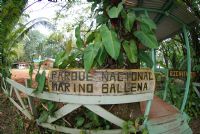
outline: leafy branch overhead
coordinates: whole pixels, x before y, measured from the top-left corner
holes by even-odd
[[[124,1],[120,0],[113,0],[109,1],[103,0],[88,0],[88,2],[92,2],[92,11],[95,13],[97,25],[98,25],[95,30],[88,34],[88,35],[84,42],[80,32],[81,30],[80,24],[75,31],[76,40],[76,44],[78,48],[83,50],[83,57],[84,67],[87,72],[93,67],[100,67],[100,68],[114,64],[118,64],[123,62],[125,63],[129,60],[129,63],[133,64],[137,63],[141,61],[145,63],[150,67],[152,66],[152,62],[149,57],[149,56],[145,51],[152,48],[158,48],[158,42],[155,35],[156,25],[149,17],[148,14],[144,13],[137,14],[133,11],[125,7]],[[128,64],[119,64],[123,67]],[[140,47],[141,44],[144,47]]]

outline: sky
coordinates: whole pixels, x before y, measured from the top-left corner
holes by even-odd
[[[47,0],[43,0],[39,2],[36,1],[38,0],[29,0],[26,8],[25,13],[29,15],[29,20],[32,20],[40,17],[44,17],[49,19],[49,20],[53,19],[56,15],[56,11],[58,11],[63,7],[60,7],[66,4],[67,3],[63,0],[58,0],[58,2],[54,3],[55,2],[50,2]],[[88,7],[89,3],[88,5],[87,0],[80,0],[84,3],[86,3],[87,4],[80,5],[76,5],[71,8],[66,13],[67,15],[68,16],[58,22],[59,23],[57,28],[61,30],[64,25],[68,24],[72,24],[76,22],[79,19],[80,15],[86,16],[86,12],[84,15],[84,13],[81,9]],[[42,33],[46,35],[48,35],[53,31],[51,31],[43,26],[39,26],[35,28],[40,31]],[[88,22],[88,26],[90,23],[91,22]],[[61,6],[57,6],[60,5],[62,5]]]

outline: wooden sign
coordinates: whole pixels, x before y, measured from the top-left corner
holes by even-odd
[[[48,83],[49,88],[51,92],[52,92],[81,95],[115,95],[136,94],[142,94],[152,92],[153,94],[155,87],[155,77],[153,72],[149,69],[114,69],[98,70],[94,70],[87,74],[83,69],[71,69],[69,70],[51,70],[49,74]]]
[[[169,77],[180,78],[186,78],[187,76],[187,71],[173,70],[169,70]],[[191,74],[192,78],[197,77],[198,73],[197,75],[197,72],[191,72]]]

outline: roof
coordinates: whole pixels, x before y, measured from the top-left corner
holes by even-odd
[[[180,23],[188,24],[192,24],[193,22],[198,20],[196,16],[188,10],[186,5],[182,3],[178,3],[174,1],[176,0],[126,0],[126,5],[130,8],[134,10],[134,8],[143,8],[150,9],[146,11],[151,11],[147,14],[149,14],[150,18],[154,20],[154,21],[157,25],[156,35],[158,40],[160,41],[170,37],[181,30],[182,26]],[[178,20],[180,22],[176,22],[173,18]],[[159,9],[159,12],[155,12],[153,11],[158,11]],[[167,16],[165,15],[170,14]]]

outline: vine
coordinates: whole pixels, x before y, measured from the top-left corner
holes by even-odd
[[[145,51],[149,48],[158,48],[158,43],[154,31],[156,27],[155,23],[151,20],[146,12],[143,14],[137,14],[126,6],[125,2],[120,0],[114,0],[110,1],[102,0],[88,0],[88,2],[92,2],[92,10],[95,14],[97,26],[96,29],[89,34],[85,42],[82,40],[80,32],[80,26],[76,27],[75,33],[77,41],[76,43],[78,48],[84,50],[83,55],[83,59],[84,67],[87,72],[93,67],[99,67],[101,68],[107,66],[110,68],[111,65],[116,64],[115,68],[120,68],[119,63],[121,62],[122,67],[127,67],[127,64],[134,64],[139,62],[139,60],[148,64],[146,65],[150,67],[153,65],[151,60]]]

